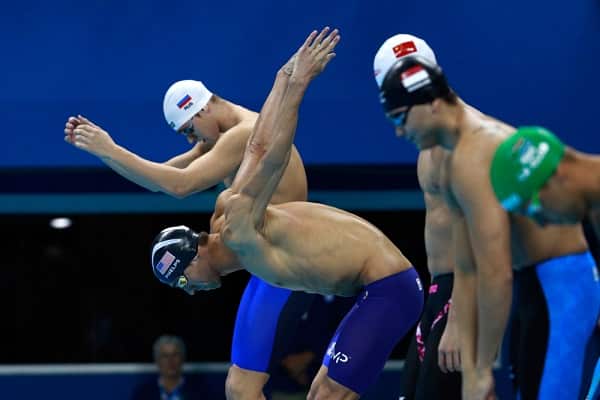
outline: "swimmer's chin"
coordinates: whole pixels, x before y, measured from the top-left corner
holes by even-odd
[[[197,292],[209,291],[217,289],[221,287],[221,282],[216,282],[212,283],[209,283],[200,285],[184,291],[190,295],[194,295]]]

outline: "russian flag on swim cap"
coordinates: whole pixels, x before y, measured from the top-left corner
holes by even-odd
[[[185,105],[189,103],[192,99],[187,93],[185,96],[185,97],[180,100],[177,104],[178,108],[182,108],[186,106]]]
[[[191,80],[182,80],[174,83],[170,86],[165,94],[163,101],[163,113],[168,125],[177,131],[209,102],[212,96],[212,92],[210,92],[202,82]]]

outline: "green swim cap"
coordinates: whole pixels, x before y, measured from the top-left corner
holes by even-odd
[[[490,173],[491,183],[497,198],[505,210],[513,211],[521,207],[524,202],[530,201],[532,207],[539,208],[539,190],[552,175],[555,171],[564,154],[565,146],[556,136],[546,129],[539,127],[521,127],[515,133],[500,144],[495,153],[491,166]]]

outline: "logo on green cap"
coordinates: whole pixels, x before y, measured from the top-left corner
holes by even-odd
[[[535,209],[539,208],[538,191],[552,175],[556,169],[564,153],[564,146],[557,137],[547,130],[540,127],[522,127],[500,144],[496,151],[491,165],[490,174],[491,183],[497,198],[504,208],[509,211],[513,211],[519,208],[526,201],[536,200]]]

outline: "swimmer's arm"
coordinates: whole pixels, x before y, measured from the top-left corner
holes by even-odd
[[[462,216],[453,215],[453,228],[452,235],[454,247],[456,267],[454,271],[454,283],[451,297],[452,299],[452,305],[450,308],[450,313],[454,313],[459,341],[461,368],[464,370],[475,370],[477,350],[477,277],[468,234],[468,228]]]
[[[101,160],[109,167],[114,171],[123,177],[132,182],[146,189],[155,192],[161,191],[157,185],[150,181],[145,179],[141,176],[135,175],[112,160],[101,156]]]
[[[254,130],[248,142],[242,163],[233,183],[231,189],[235,192],[244,194],[253,199],[251,215],[254,226],[261,225],[265,210],[280,180],[289,160],[297,123],[298,108],[308,84],[302,85],[290,81],[289,75],[281,69],[277,74],[272,90],[264,104]]]
[[[212,148],[205,142],[197,142],[191,149],[186,152],[176,156],[168,160],[163,164],[178,168],[185,168],[189,166],[191,162],[203,155]]]
[[[463,149],[462,154],[455,154],[452,169],[452,189],[464,214],[467,223],[472,250],[476,266],[477,280],[477,304],[478,308],[477,329],[477,369],[491,369],[499,349],[508,318],[512,296],[512,271],[509,218],[496,199],[490,184],[488,175],[491,151],[484,149]],[[479,164],[482,168],[473,168]]]
[[[220,138],[212,150],[197,158],[185,168],[177,168],[167,165],[147,160],[129,151],[123,147],[116,145],[110,153],[107,158],[129,174],[139,177],[154,184],[159,190],[175,197],[182,198],[196,192],[208,189],[234,173],[241,160],[248,127],[240,126],[231,130]]]

